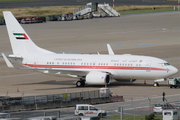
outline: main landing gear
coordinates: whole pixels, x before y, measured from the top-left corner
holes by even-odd
[[[81,80],[80,80],[76,82],[76,86],[79,87],[84,87],[85,85],[85,81]]]
[[[159,83],[158,82],[154,82],[153,86],[154,84],[154,87],[159,87]]]

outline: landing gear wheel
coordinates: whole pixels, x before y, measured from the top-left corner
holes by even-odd
[[[81,112],[79,115],[80,116],[84,116]]]
[[[102,114],[100,112],[98,115],[99,118],[103,118]]]
[[[81,87],[82,84],[81,81],[77,81],[76,84],[77,87]]]
[[[84,87],[85,83],[84,81],[77,81],[76,84],[77,87]]]
[[[158,87],[159,85],[159,83],[155,82],[154,85],[154,87]]]

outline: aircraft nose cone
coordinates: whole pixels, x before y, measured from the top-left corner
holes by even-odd
[[[178,73],[179,70],[175,67],[173,65],[172,72],[174,74]]]

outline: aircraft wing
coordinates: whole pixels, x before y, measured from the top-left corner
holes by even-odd
[[[45,74],[50,74],[55,75],[59,76],[57,75],[66,76],[80,78],[84,77],[91,71],[87,70],[71,69],[66,69],[56,68],[52,69],[54,68],[43,68],[29,67],[25,65],[22,66],[24,67],[15,65],[7,58],[10,58],[22,60],[23,58],[21,56],[15,55],[10,55],[6,56],[3,52],[2,55],[8,67],[13,68],[19,69],[23,69],[36,70],[41,72]]]
[[[38,69],[38,71],[40,71],[46,74],[51,74],[59,76],[58,75],[64,76],[75,77],[77,78],[78,77],[84,77],[91,71],[77,70],[57,70],[59,69],[55,70],[51,69],[52,70],[44,69]]]

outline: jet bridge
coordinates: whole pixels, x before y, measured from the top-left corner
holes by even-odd
[[[104,12],[109,16],[114,17],[112,16],[120,17],[120,13],[119,13],[111,7],[110,8],[109,4],[103,3],[105,4],[98,4],[98,8],[102,10]]]
[[[89,3],[88,3],[84,6],[78,9],[73,11],[73,17],[74,15],[73,19],[78,19],[89,18],[93,18],[92,13],[96,11],[97,11],[98,7],[98,3],[96,2],[91,2]]]

